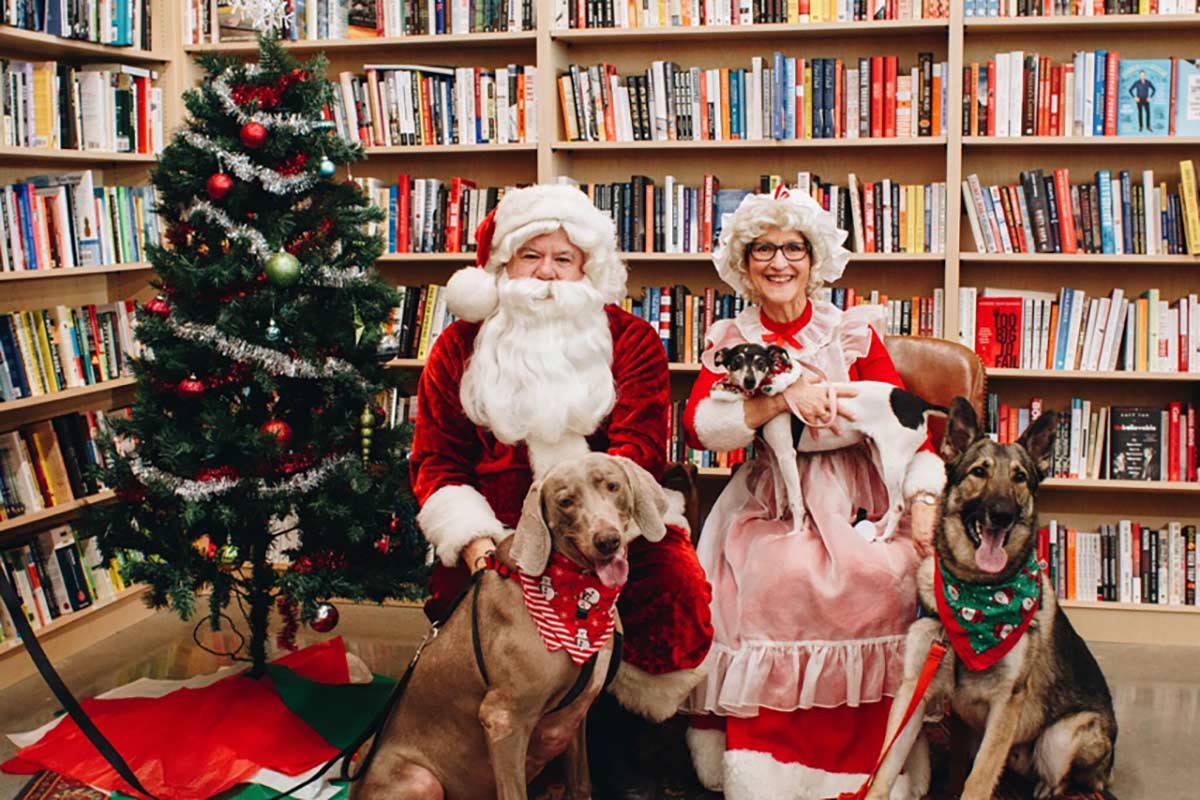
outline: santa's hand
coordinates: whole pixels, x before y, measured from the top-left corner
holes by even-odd
[[[472,574],[478,571],[486,566],[487,556],[491,555],[496,549],[496,542],[489,537],[481,537],[471,541],[462,549],[462,559]]]

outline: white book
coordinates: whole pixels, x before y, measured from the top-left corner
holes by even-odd
[[[944,288],[936,287],[933,291],[933,335],[938,338],[944,338]]]
[[[891,202],[892,194],[891,189],[892,181],[885,177],[882,181],[882,218],[883,222],[882,239],[882,247],[877,247],[877,251],[888,253],[892,253],[892,207]]]
[[[1142,175],[1144,198],[1144,225],[1146,245],[1146,253],[1151,255],[1160,253],[1159,240],[1160,228],[1158,206],[1156,202],[1157,188],[1154,183],[1153,170],[1143,170]]]
[[[1120,178],[1111,178],[1111,188],[1113,193],[1112,212],[1113,223],[1114,253],[1119,254],[1124,254],[1124,224],[1122,204],[1120,200]]]
[[[995,61],[995,126],[995,136],[1000,137],[1009,137],[1009,109],[1011,104],[1009,78],[1010,59],[1007,53],[997,53]]]
[[[677,248],[675,217],[676,200],[675,183],[675,178],[668,174],[664,179],[663,200],[664,204],[663,225],[665,252],[669,253],[680,252]]]
[[[1087,325],[1083,340],[1083,353],[1080,360],[1079,369],[1084,370],[1088,369],[1088,365],[1090,358],[1090,350],[1095,339],[1099,315],[1099,302],[1096,298],[1092,298],[1088,303]]]
[[[525,143],[537,143],[537,127],[538,106],[534,89],[537,83],[537,66],[528,65],[524,66],[525,77],[525,126],[526,134]]]
[[[1095,52],[1084,52],[1084,78],[1081,89],[1076,90],[1082,92],[1082,112],[1080,121],[1082,135],[1087,138],[1091,138],[1094,134],[1093,116],[1094,112],[1094,89],[1096,77],[1096,71]]]
[[[653,94],[653,106],[652,110],[653,120],[653,139],[660,141],[668,140],[668,125],[664,61],[653,61],[651,67],[651,75]]]
[[[1096,326],[1088,355],[1086,364],[1083,368],[1090,371],[1099,371],[1101,360],[1101,352],[1108,333],[1108,326],[1110,321],[1112,301],[1110,297],[1099,298],[1096,314],[1097,313]]]
[[[845,139],[857,139],[859,134],[858,120],[860,112],[859,103],[859,83],[860,77],[858,69],[847,69],[846,74],[845,98],[846,102],[846,124],[844,128]]]
[[[974,351],[975,345],[975,321],[976,287],[959,287],[959,325],[958,342]]]
[[[1019,365],[1021,369],[1030,369],[1033,356],[1032,349],[1033,339],[1032,335],[1033,313],[1033,300],[1026,298],[1022,298],[1022,327],[1020,345]]]
[[[509,127],[510,116],[509,85],[508,70],[503,67],[497,67],[495,76],[496,108],[496,123],[495,138],[500,143],[507,143],[513,140]]]
[[[1101,477],[1103,454],[1107,445],[1108,433],[1108,406],[1101,406],[1097,417],[1097,433],[1092,455],[1092,461],[1089,465],[1087,477],[1097,479]]]
[[[1159,304],[1160,313],[1159,362],[1159,371],[1169,373],[1178,372],[1178,314],[1176,308],[1166,301],[1162,299]]]
[[[1168,524],[1169,552],[1169,591],[1168,600],[1170,605],[1182,605],[1184,601],[1185,563],[1185,544],[1183,536],[1181,522],[1171,520]]]
[[[1062,107],[1060,115],[1065,136],[1073,135],[1073,131],[1075,111],[1075,92],[1074,87],[1077,81],[1076,72],[1072,70],[1063,72],[1062,101]]]
[[[1188,295],[1189,315],[1189,332],[1188,341],[1189,345],[1188,372],[1200,372],[1200,295],[1193,293]]]
[[[759,140],[763,139],[762,112],[763,107],[762,88],[763,58],[755,55],[751,60],[751,69],[748,78],[749,86],[747,116],[748,120],[747,133],[747,138],[753,140]]]
[[[861,203],[857,178],[855,172],[850,172],[848,177],[853,235],[853,246],[855,252],[864,252],[864,230]]]
[[[1008,229],[1007,221],[1004,215],[999,186],[993,185],[986,188],[991,197],[992,209],[994,214],[997,227],[999,231],[1001,248],[1004,253],[1009,254],[1014,252],[1013,238]]]
[[[974,206],[975,214],[972,230],[973,234],[976,233],[975,228],[979,228],[979,235],[976,239],[977,252],[986,253],[997,253],[1002,251],[994,235],[989,220],[983,194],[983,189],[976,173],[971,173],[964,182],[963,189],[965,196],[970,198],[969,204]],[[981,240],[984,246],[978,247]],[[970,207],[967,212],[970,218]]]
[[[1021,122],[1022,99],[1024,83],[1024,51],[1018,50],[1007,54],[1008,59],[1007,80],[1010,89],[1005,99],[1008,104],[1007,115],[1009,136],[1018,137],[1022,135]]]
[[[1082,415],[1082,406],[1073,401],[1070,416],[1069,451],[1069,477],[1074,479],[1080,477],[1080,446],[1082,439],[1081,426],[1083,422]]]

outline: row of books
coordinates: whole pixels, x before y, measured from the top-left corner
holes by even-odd
[[[47,309],[0,314],[0,402],[48,394],[71,388],[97,384],[132,373],[132,359],[142,356],[142,345],[133,334],[134,300],[101,305],[90,304],[76,307],[59,306]]]
[[[109,602],[128,587],[122,573],[127,563],[140,559],[140,554],[120,552],[113,558],[105,560],[94,537],[77,540],[70,526],[59,526],[41,533],[29,543],[10,547],[0,551],[0,569],[4,569],[21,602],[22,610],[32,629],[36,631],[53,621],[97,604]],[[0,603],[0,649],[16,646],[20,640],[7,608]]]
[[[1127,296],[1121,288],[1114,289],[1108,297],[1088,297],[1087,292],[1064,286],[1058,293],[988,287],[959,287],[960,342],[975,349],[987,367],[1084,371],[1181,372],[1200,372],[1200,301],[1195,293],[1169,302],[1157,289],[1149,289],[1137,297]]]
[[[1192,0],[1110,0],[964,0],[964,17],[1084,17],[1112,15],[1138,15],[1142,16],[1188,14],[1200,11],[1200,3]]]
[[[388,186],[376,178],[355,178],[377,206],[385,211],[384,219],[369,226],[368,233],[385,238],[387,253],[445,253],[472,252],[476,249],[475,232],[479,223],[498,203],[506,189],[502,187],[477,187],[474,182],[460,177],[452,177],[448,182],[432,178],[414,178],[408,174],[399,174],[397,184]]]
[[[423,359],[427,357],[439,334],[455,320],[447,308],[443,286],[436,284],[398,286],[399,304],[393,309],[384,331],[395,337],[399,343],[398,357]]]
[[[1071,400],[1070,407],[1060,410],[1050,476],[1060,478],[1159,481],[1197,481],[1196,407],[1190,403],[1172,402],[1166,407],[1102,406],[1077,396]],[[1027,407],[1005,404],[997,395],[989,394],[985,421],[987,433],[1003,444],[1016,441],[1027,425],[1043,412],[1042,398],[1032,398]]]
[[[1200,135],[1200,69],[1194,61],[1178,58],[1121,58],[1116,50],[1076,51],[1072,63],[1054,64],[1049,56],[1019,50],[999,53],[986,62],[974,62],[964,66],[962,124],[963,135],[1010,137],[1033,136],[1074,136],[1078,137]]]
[[[745,448],[727,451],[696,450],[688,446],[685,432],[683,428],[683,419],[685,403],[680,400],[671,403],[668,440],[666,444],[666,456],[668,463],[690,464],[700,468],[717,468],[728,469],[754,458],[754,449],[753,444]]]
[[[884,331],[885,335],[939,337],[944,319],[944,289],[934,288],[932,296],[916,296],[900,298],[891,297],[877,290],[861,295],[852,287],[827,287],[819,288],[814,294],[815,298],[829,302],[843,310],[858,305],[884,305],[887,309]]]
[[[535,66],[510,65],[491,70],[474,67],[451,67],[366,64],[363,77],[345,71],[339,75],[340,92],[335,93],[332,116],[340,133],[350,141],[369,147],[450,144],[536,142]]]
[[[949,0],[671,0],[667,4],[645,3],[628,3],[617,0],[555,0],[555,28],[624,28],[718,26],[776,23],[796,24],[893,20],[944,19],[949,16]]]
[[[95,495],[102,487],[96,481],[93,469],[104,464],[103,454],[96,445],[96,436],[108,432],[108,416],[105,412],[90,411],[65,415],[27,425],[21,429],[0,434],[0,496],[3,500],[0,519],[11,519]]]
[[[1200,217],[1194,164],[1190,159],[1180,162],[1180,181],[1173,193],[1165,180],[1156,182],[1153,170],[1143,170],[1139,176],[1127,170],[1098,169],[1093,180],[1073,185],[1067,168],[1026,170],[1019,173],[1019,182],[1005,185],[984,185],[976,174],[969,174],[962,184],[964,207],[977,253],[993,253],[1184,254],[1200,254]]]
[[[161,243],[162,228],[155,207],[155,192],[150,186],[99,186],[93,171],[86,170],[78,173],[32,176],[0,188],[0,273],[96,266],[145,261],[147,246]]]
[[[1175,521],[1162,525],[1146,525],[1127,519],[1100,525],[1097,531],[1085,531],[1053,519],[1038,531],[1038,555],[1049,571],[1049,576],[1060,599],[1195,607],[1199,605],[1196,590],[1196,526]]]
[[[571,141],[760,140],[902,138],[939,135],[946,130],[947,64],[933,61],[933,53],[919,53],[917,65],[901,70],[897,56],[860,57],[855,66],[836,58],[796,58],[775,52],[772,58],[753,57],[749,68],[686,68],[669,61],[654,61],[643,73],[621,76],[610,62],[592,66],[572,64],[558,81],[565,136]]]
[[[75,65],[51,61],[32,62],[0,59],[0,143],[7,146],[131,153],[157,153],[162,151],[164,130],[162,89],[153,85],[158,73],[147,68],[115,63]]]
[[[25,0],[1,0],[0,5],[0,24],[61,37],[110,45],[151,49],[151,3],[147,0],[70,0],[66,2],[29,2]]]

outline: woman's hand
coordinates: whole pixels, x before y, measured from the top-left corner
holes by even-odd
[[[831,412],[828,384],[816,383],[803,376],[785,390],[783,394],[789,407],[800,415],[804,421],[817,424],[828,424],[833,435],[840,435],[841,431]],[[857,395],[857,390],[849,386],[842,386],[835,391],[838,398],[849,398]],[[851,421],[855,420],[855,415],[839,403],[836,416]]]
[[[924,558],[933,554],[933,540],[938,511],[937,506],[926,502],[920,499],[914,499],[911,508],[911,528],[914,546],[920,556]]]
[[[462,550],[462,558],[469,570],[473,574],[484,567],[486,563],[486,556],[495,551],[496,547],[495,541],[489,537],[481,537],[471,541]]]

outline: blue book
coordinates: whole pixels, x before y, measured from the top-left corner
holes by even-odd
[[[1175,136],[1193,136],[1200,135],[1200,69],[1199,62],[1181,58],[1176,61],[1176,67]]]
[[[1113,202],[1111,186],[1111,172],[1105,168],[1095,173],[1098,186],[1100,206],[1099,213],[1101,229],[1101,240],[1102,252],[1106,254],[1115,253],[1115,248],[1113,220]]]
[[[834,58],[825,59],[824,76],[824,88],[823,101],[824,107],[823,138],[830,139],[834,138],[834,111],[836,90],[835,85],[836,73],[835,75],[836,62]]]
[[[1117,89],[1117,135],[1128,136],[1167,136],[1169,127],[1171,59],[1121,59],[1119,67],[1119,77]]]
[[[987,17],[1000,17],[1000,0],[987,0]]]
[[[435,30],[437,34],[441,35],[447,32],[446,27],[445,0],[436,0],[435,7],[435,22],[436,26]]]
[[[796,127],[796,79],[797,61],[795,57],[788,57],[785,61],[786,68],[784,100],[786,117],[786,129],[784,139],[798,139]]]
[[[976,17],[975,0],[964,0],[964,17]]]
[[[22,246],[26,257],[26,269],[32,269],[47,268],[39,263],[32,221],[32,208],[30,200],[30,190],[28,184],[18,183],[13,185],[14,196],[18,204],[21,223]]]
[[[812,60],[812,90],[813,94],[812,101],[813,119],[812,130],[814,139],[824,138],[825,122],[824,80],[825,64],[826,59],[818,58]]]
[[[1132,188],[1129,170],[1120,170],[1119,175],[1123,226],[1122,230],[1123,242],[1123,253],[1130,254],[1134,252],[1133,241],[1132,196]]]
[[[785,91],[787,72],[783,54],[778,50],[774,52],[772,65],[774,81],[774,87],[771,114],[772,125],[770,133],[771,138],[777,140],[786,138],[787,120],[785,99]]]
[[[398,227],[398,197],[399,185],[393,185],[389,187],[389,204],[388,217],[389,221],[388,240],[388,252],[392,253],[396,252],[397,244],[396,236]]]
[[[1107,51],[1099,50],[1095,54],[1095,64],[1093,120],[1093,132],[1095,136],[1104,136],[1104,114],[1106,91]]]
[[[30,386],[16,341],[15,333],[12,327],[11,318],[9,314],[0,314],[0,348],[3,352],[3,358],[8,370],[9,377],[18,398],[26,398],[31,396]]]
[[[1054,362],[1054,369],[1059,370],[1066,369],[1066,359],[1067,341],[1071,318],[1074,290],[1064,286],[1060,293],[1058,326],[1057,324],[1056,348]]]
[[[741,69],[730,70],[730,80],[731,84],[730,91],[731,137],[735,139],[745,139],[742,124],[742,89],[744,84]]]

